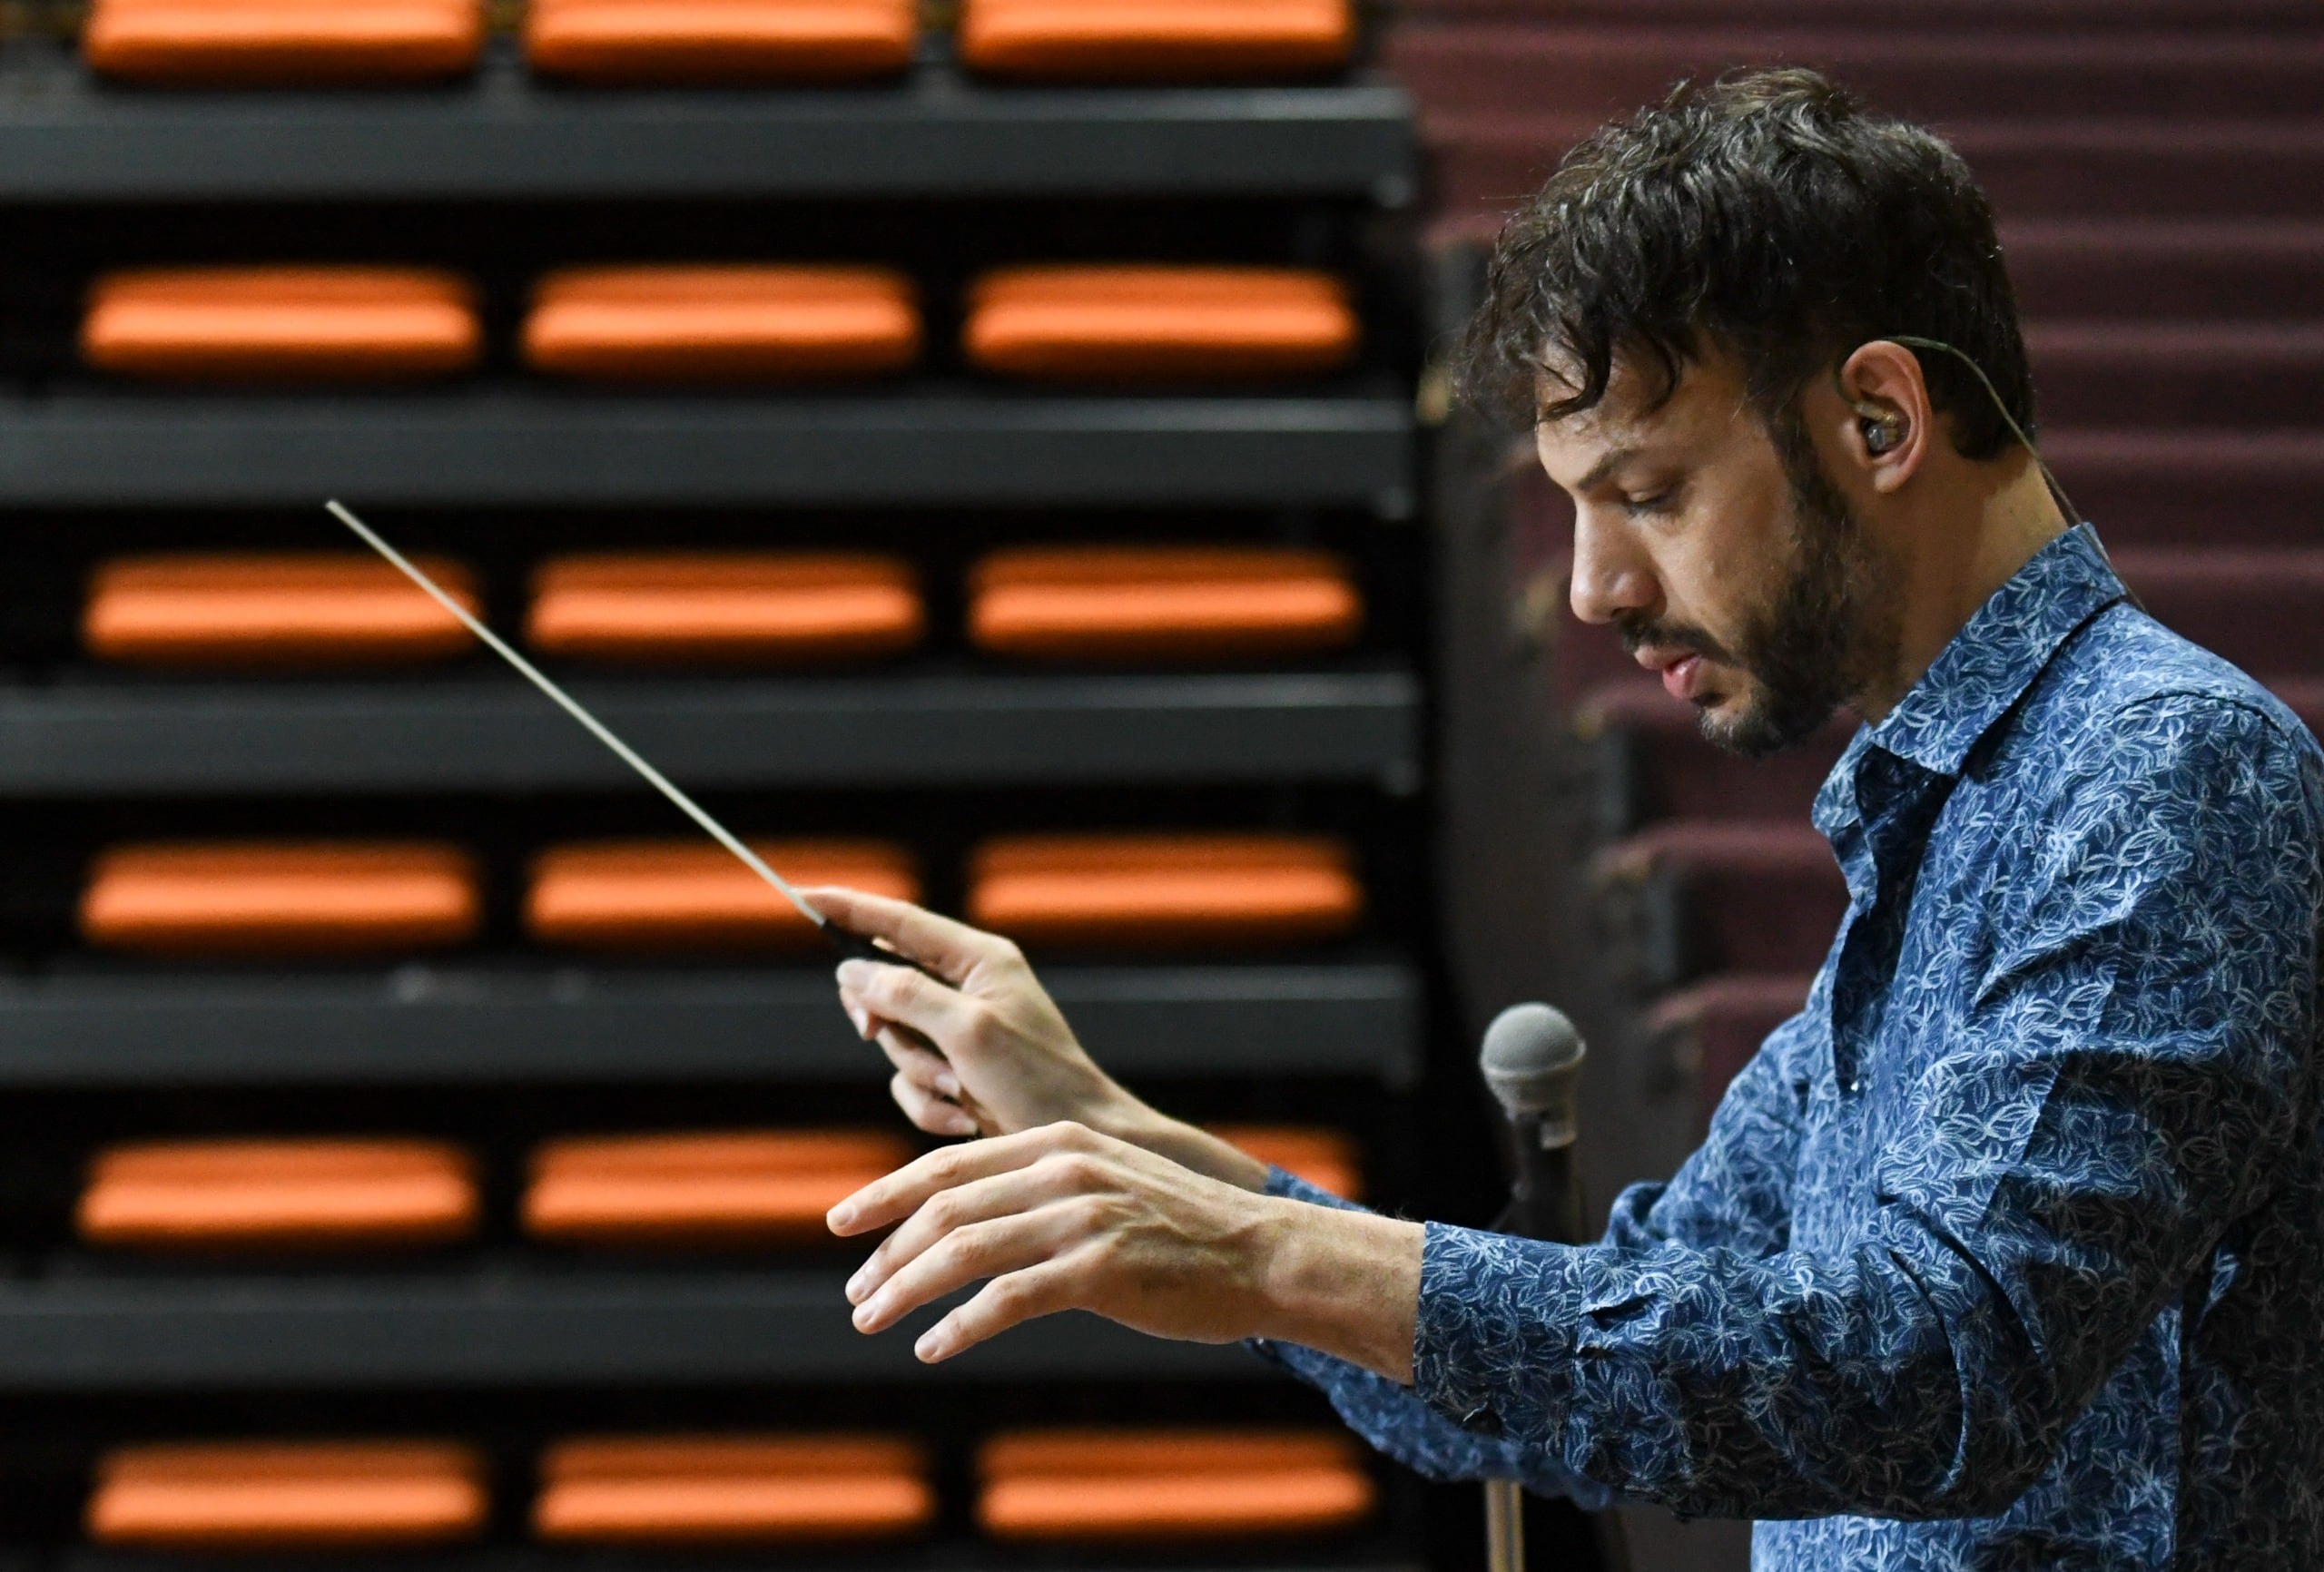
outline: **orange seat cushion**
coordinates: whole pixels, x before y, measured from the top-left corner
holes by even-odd
[[[527,59],[537,72],[597,84],[722,84],[800,80],[852,80],[893,74],[911,65],[917,44],[918,16],[914,0],[531,0],[523,29]]]
[[[703,840],[582,843],[548,850],[536,860],[525,909],[526,928],[539,942],[601,949],[662,951],[793,948],[814,943],[818,931],[788,900],[724,848]],[[910,853],[888,843],[870,841],[763,841],[752,847],[773,870],[797,886],[840,884],[901,899],[916,899],[920,889]]]
[[[1359,345],[1357,319],[1344,286],[1326,274],[1281,269],[1146,266],[1036,266],[995,270],[972,285],[963,337],[970,361],[988,370],[1029,378],[1114,382],[1287,378],[1326,373],[1348,365]]]
[[[95,1158],[75,1216],[81,1237],[95,1244],[147,1249],[316,1249],[433,1244],[470,1236],[478,1223],[479,1200],[472,1164],[457,1147],[428,1140],[306,1140],[199,1141],[126,1145],[109,1148]]]
[[[385,953],[458,944],[471,938],[479,928],[482,908],[472,860],[457,848],[435,843],[284,842],[231,844],[150,844],[118,848],[98,857],[79,904],[80,932],[92,946],[168,956],[351,955]]]
[[[539,283],[521,336],[524,361],[537,370],[583,378],[662,382],[760,382],[864,377],[908,368],[920,356],[921,328],[914,285],[901,273],[878,267],[695,266],[575,269],[549,275]]]
[[[980,72],[1024,78],[1221,80],[1308,75],[1344,68],[1354,50],[1356,30],[1352,0],[963,0],[958,35],[961,60]]]
[[[1162,1538],[1319,1532],[1353,1527],[1372,1511],[1375,1490],[1352,1444],[1330,1431],[1184,1431],[1075,1429],[1018,1433],[988,1442],[979,1459],[983,1487],[977,1511],[981,1527],[994,1537],[1016,1539]]]
[[[81,334],[82,355],[92,368],[125,376],[172,380],[236,382],[370,382],[409,380],[462,371],[475,364],[481,351],[481,331],[472,289],[456,276],[429,270],[340,267],[143,270],[108,274],[93,288]]]
[[[161,84],[312,84],[401,82],[453,76],[473,68],[484,45],[485,20],[482,0],[93,0],[83,36],[84,55],[92,69],[114,77]]]
[[[1331,840],[1293,836],[1177,834],[1123,836],[1072,835],[1012,838],[987,842],[972,858],[967,910],[970,922],[1032,943],[1074,945],[1230,946],[1254,942],[1294,942],[1338,937],[1356,925],[1364,898],[1345,847]]]
[[[101,565],[93,576],[82,625],[84,646],[97,658],[156,666],[266,667],[345,663],[388,663],[443,659],[467,651],[473,638],[458,622],[389,564],[371,556],[343,554],[254,555],[158,555],[118,559]],[[473,614],[479,609],[472,575],[462,566],[438,558],[418,558],[424,570]]]
[[[902,560],[867,554],[681,553],[577,555],[549,562],[536,575],[526,630],[528,643],[547,654],[615,661],[776,663],[868,658],[908,650],[924,636],[925,613],[915,574]]]
[[[1362,631],[1364,604],[1344,561],[1323,552],[1206,547],[1099,547],[1009,549],[986,557],[971,573],[968,630],[976,645],[995,653],[1035,659],[1193,661],[1303,653],[1344,646]]]
[[[1211,1133],[1250,1155],[1344,1199],[1361,1200],[1361,1163],[1355,1145],[1344,1135],[1327,1129],[1297,1126],[1224,1125],[1210,1126]]]
[[[542,1460],[542,1488],[534,1509],[535,1532],[545,1541],[586,1544],[705,1544],[885,1538],[923,1530],[934,1518],[935,1499],[921,1449],[907,1440],[850,1435],[823,1436],[585,1439],[556,1445]]]
[[[471,1538],[487,1525],[487,1503],[482,1459],[466,1447],[435,1443],[372,1443],[162,1445],[123,1448],[101,1460],[85,1518],[89,1537],[103,1546],[189,1553],[415,1547]]]
[[[883,1132],[822,1131],[726,1133],[572,1138],[547,1143],[535,1153],[521,1213],[525,1229],[536,1237],[560,1243],[607,1246],[741,1245],[830,1238],[824,1215],[838,1201],[911,1160],[911,1144]]]

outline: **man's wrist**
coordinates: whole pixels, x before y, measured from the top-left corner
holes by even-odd
[[[1267,1183],[1267,1165],[1199,1127],[1166,1115],[1116,1086],[1112,1096],[1094,1110],[1089,1126],[1204,1174],[1253,1192],[1264,1191]]]
[[[1364,1212],[1339,1210],[1272,1197],[1259,1288],[1265,1337],[1318,1350],[1409,1386],[1426,1230],[1419,1223]]]

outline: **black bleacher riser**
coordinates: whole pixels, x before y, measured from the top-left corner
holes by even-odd
[[[1033,675],[576,681],[573,692],[667,772],[698,788],[1336,781],[1412,788],[1421,772],[1420,684],[1409,671],[1048,677]],[[635,781],[627,768],[513,677],[399,683],[167,682],[0,685],[0,797],[130,796],[627,790]]]
[[[510,968],[411,963],[389,971],[345,976],[148,970],[0,980],[0,1088],[360,1085],[439,1086],[711,1080],[883,1084],[891,1066],[853,1034],[833,1001],[829,964],[795,962],[727,970],[613,970],[570,964]],[[1421,1071],[1426,1017],[1421,978],[1408,963],[1376,958],[1323,962],[1044,967],[1043,978],[1083,1039],[1108,1066],[1128,1076],[1267,1080],[1305,1076],[1365,1077],[1393,1089],[1411,1086]]]
[[[920,1367],[911,1340],[941,1312],[931,1309],[880,1338],[852,1330],[839,1273],[572,1272],[527,1279],[507,1272],[476,1276],[70,1278],[0,1288],[0,1394],[231,1389],[690,1385],[737,1381],[824,1384],[921,1379],[978,1382],[1102,1379],[1267,1380],[1272,1370],[1239,1348],[1157,1341],[1078,1312],[1049,1319],[940,1367]]]
[[[336,496],[357,506],[1352,506],[1399,519],[1414,508],[1413,427],[1408,401],[1382,388],[1305,397],[1016,397],[960,393],[724,398],[562,396],[487,390],[426,395],[186,398],[86,395],[0,401],[0,506],[25,507],[182,507],[315,505]]]
[[[0,70],[0,202],[295,201],[356,202],[419,199],[498,200],[988,198],[1022,195],[1337,197],[1402,207],[1416,194],[1410,103],[1402,90],[1381,80],[1297,88],[1000,88],[979,85],[941,64],[924,67],[902,85],[816,91],[576,91],[535,84],[515,69],[489,68],[467,84],[396,92],[155,93],[93,84],[68,60],[29,54]]]

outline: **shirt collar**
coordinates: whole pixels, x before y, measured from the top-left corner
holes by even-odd
[[[1876,726],[1860,731],[1827,782],[1827,791],[1848,778],[1866,750],[1874,746],[1942,775],[1958,775],[1971,750],[2021,698],[2066,640],[2095,613],[2127,594],[2090,525],[2072,528],[2043,546],[1986,602],[1945,648],[1905,696]]]

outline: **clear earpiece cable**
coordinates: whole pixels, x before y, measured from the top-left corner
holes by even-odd
[[[1908,335],[1888,335],[1887,340],[1913,349],[1931,350],[1951,356],[1967,368],[1976,378],[2008,427],[2032,458],[2054,499],[2073,525],[2082,526],[2089,522],[2068,495],[2030,437],[2011,412],[1986,372],[1974,359],[1956,347],[1941,340]],[[2111,570],[2113,565],[2093,529],[2090,537]],[[2143,611],[2143,603],[2126,585],[2126,594],[2132,605]]]

